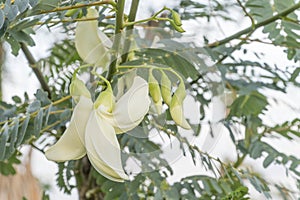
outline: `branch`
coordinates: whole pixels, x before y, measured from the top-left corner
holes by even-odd
[[[109,81],[111,80],[114,73],[116,72],[117,68],[117,63],[119,51],[121,40],[120,34],[123,28],[123,16],[124,12],[125,0],[118,0],[117,5],[116,17],[115,32],[115,36],[113,45],[112,50],[113,50],[111,58],[111,63],[108,70],[107,79]]]
[[[285,10],[280,13],[258,23],[254,24],[249,27],[238,32],[224,39],[207,45],[207,47],[212,48],[225,44],[231,41],[232,40],[236,39],[243,35],[255,30],[256,30],[261,27],[271,23],[287,15],[300,8],[300,2]]]
[[[124,46],[124,54],[122,56],[122,63],[127,61],[128,57],[128,51],[130,50],[131,42],[130,38],[129,37],[131,33],[131,31],[134,27],[134,25],[131,25],[126,28],[127,32],[126,33],[126,40]],[[128,18],[129,23],[130,22],[134,22],[136,18],[137,11],[139,3],[139,0],[132,0],[131,6]]]
[[[237,1],[239,5],[242,9],[246,16],[248,16],[250,18],[252,26],[256,25],[255,24],[255,20],[254,19],[248,11],[247,13],[246,7],[242,5],[241,1],[239,0],[235,0]]]
[[[37,62],[26,45],[27,44],[21,43],[20,42],[21,48],[22,50],[27,60],[28,60],[29,64],[37,78],[41,85],[42,89],[48,93],[48,97],[51,99],[51,92],[49,87],[42,73],[38,67],[37,64],[38,64]]]
[[[46,11],[42,11],[39,13],[37,14],[46,14],[56,12],[69,10],[81,8],[95,6],[103,5],[108,4],[113,6],[114,8],[116,5],[116,3],[112,0],[102,0],[104,1],[90,3],[86,4],[79,4],[70,6],[60,7],[50,10]]]

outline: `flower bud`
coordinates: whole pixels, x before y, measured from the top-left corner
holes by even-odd
[[[84,96],[88,98],[92,98],[91,97],[89,90],[86,87],[83,81],[79,79],[76,77],[74,78],[73,78],[69,88],[70,95],[73,97],[76,102],[78,102],[80,96]]]
[[[171,82],[167,75],[162,71],[161,74],[162,72],[161,81],[161,89],[162,97],[165,103],[170,106],[171,100],[172,100],[171,89]]]
[[[181,26],[182,25],[181,18],[178,12],[177,12],[173,10],[171,12],[173,20],[174,20],[174,22],[177,26]]]
[[[176,25],[176,22],[175,24],[174,20],[172,20],[170,21],[171,25],[175,28],[175,30],[181,33],[185,32],[185,30],[180,26]]]
[[[186,94],[185,87],[183,82],[181,82],[178,87],[173,96],[172,99],[170,107],[170,113],[175,123],[185,129],[191,129],[190,125],[189,125],[184,116],[183,107],[183,102],[186,96]]]
[[[100,106],[103,106],[106,112],[112,112],[113,109],[115,104],[115,98],[112,90],[111,85],[108,85],[106,89],[100,93],[96,100],[94,104],[95,109],[96,109]]]
[[[152,70],[150,70],[149,73],[149,80],[148,78],[149,90],[150,96],[151,96],[155,105],[157,113],[160,114],[161,114],[162,110],[162,97],[158,81],[155,78],[152,73]]]

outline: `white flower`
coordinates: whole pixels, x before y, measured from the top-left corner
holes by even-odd
[[[107,95],[99,96],[95,103],[85,96],[81,95],[78,103],[75,108],[69,125],[65,132],[55,145],[49,148],[46,152],[46,157],[51,160],[60,162],[70,160],[75,160],[83,157],[86,153],[94,168],[101,174],[107,178],[114,181],[122,182],[128,178],[122,167],[120,147],[115,133],[123,133],[136,127],[141,122],[148,111],[149,110],[150,100],[148,96],[148,85],[145,80],[137,76],[135,77],[132,85],[128,91],[115,103],[105,102],[105,100],[109,101],[113,100],[111,98],[101,99],[107,97]],[[113,104],[112,109],[108,107]]]
[[[112,46],[112,42],[103,32],[98,29],[98,23],[97,19],[99,15],[97,10],[93,8],[89,8],[86,15],[85,19],[91,19],[95,18],[95,20],[84,21],[78,22],[75,32],[75,46],[78,53],[82,60],[89,64],[93,64],[97,67],[101,67],[106,68],[110,60],[109,50]]]

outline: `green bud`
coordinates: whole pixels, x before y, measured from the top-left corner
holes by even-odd
[[[79,79],[76,77],[74,78],[73,78],[69,88],[70,95],[73,97],[76,102],[78,102],[80,96],[84,96],[88,98],[91,98],[91,95],[89,91],[86,87],[83,81]]]
[[[150,70],[149,73],[149,77],[148,81],[149,87],[150,96],[151,96],[154,102],[155,103],[156,103],[160,101],[161,101],[161,93],[158,81],[155,78],[152,73],[152,70]]]
[[[78,10],[79,9],[70,9],[72,10],[68,10],[65,14],[66,17],[70,17],[74,15]]]
[[[186,94],[185,87],[183,82],[180,82],[180,83],[172,98],[170,106],[170,112],[171,116],[175,123],[185,129],[191,129],[190,125],[189,125],[184,116],[183,106],[183,102],[186,96]]]
[[[155,107],[157,114],[161,114],[162,112],[162,97],[161,92],[158,81],[155,78],[152,73],[152,70],[150,70],[149,73],[149,81],[148,79],[149,91],[151,97],[152,97]]]
[[[185,30],[180,26],[176,25],[174,21],[172,20],[170,21],[171,25],[175,28],[175,30],[181,33],[185,32]]]
[[[172,99],[171,88],[171,82],[167,75],[162,71],[161,74],[162,72],[161,81],[161,89],[162,97],[164,101],[167,105],[170,105]]]
[[[182,25],[181,18],[178,12],[177,12],[173,10],[171,12],[173,20],[174,20],[174,22],[177,26],[181,26]]]
[[[100,105],[105,106],[107,110],[105,111],[110,112],[112,112],[113,109],[115,104],[115,97],[114,97],[112,89],[110,85],[108,85],[106,89],[100,93],[96,100],[94,104],[95,109],[97,109]]]
[[[186,96],[186,91],[185,86],[183,81],[181,81],[178,87],[173,96],[173,98],[177,98],[180,103],[181,101],[181,104],[184,100]]]
[[[71,17],[76,13],[79,11],[79,13],[77,17],[80,18],[84,15],[83,14],[81,10],[80,9],[80,12],[78,8],[74,9],[72,9],[68,10],[65,14],[66,17]],[[76,4],[74,5],[81,5],[78,3]]]

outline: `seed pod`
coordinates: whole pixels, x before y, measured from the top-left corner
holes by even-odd
[[[161,79],[161,89],[162,97],[165,103],[170,106],[172,98],[171,91],[171,82],[167,75],[162,71],[161,74],[162,74]]]
[[[173,20],[174,20],[174,22],[177,26],[181,26],[182,25],[181,18],[178,12],[177,12],[173,10],[171,12]]]
[[[89,90],[86,87],[83,81],[79,79],[76,77],[74,78],[73,78],[69,88],[70,95],[73,97],[76,102],[78,102],[80,96],[84,96],[88,98],[92,98],[91,97]]]
[[[108,112],[112,112],[113,109],[115,104],[115,97],[114,97],[112,89],[110,85],[108,85],[106,89],[100,93],[96,100],[94,104],[94,108],[96,109],[100,107],[98,106],[104,106],[106,111]]]
[[[182,27],[175,24],[174,20],[172,20],[170,21],[171,25],[175,28],[175,30],[181,33],[185,32],[185,31]]]

